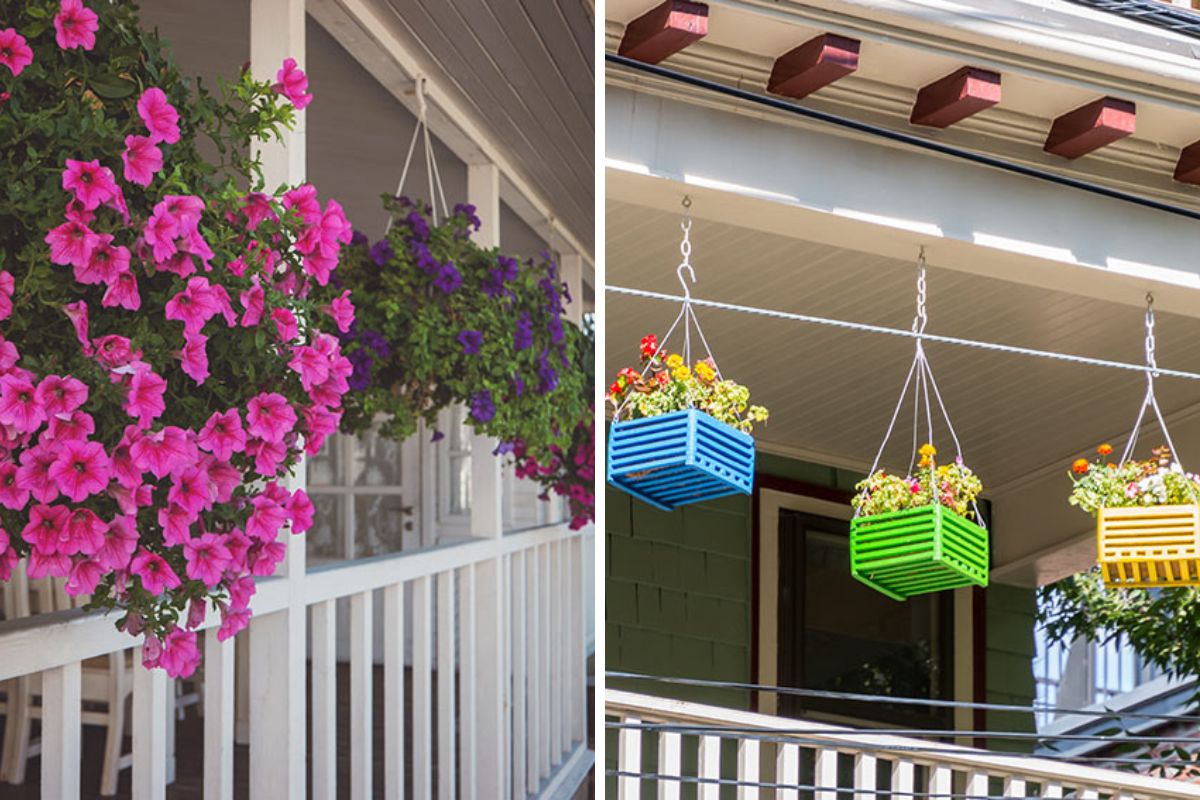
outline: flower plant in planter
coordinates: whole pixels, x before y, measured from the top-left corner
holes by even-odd
[[[547,259],[523,262],[475,245],[469,235],[481,225],[472,206],[459,204],[449,218],[435,223],[428,207],[403,197],[384,197],[384,204],[395,220],[385,237],[374,243],[356,233],[335,281],[356,297],[357,321],[340,333],[343,349],[353,366],[341,427],[354,434],[378,423],[380,434],[400,441],[416,433],[422,421],[438,440],[438,412],[458,403],[469,408],[467,422],[477,432],[500,440],[499,453],[513,456],[520,476],[537,481],[549,492],[568,497],[574,529],[594,520],[594,465],[588,448],[591,435],[592,333],[564,321],[565,306],[570,300],[555,263]]]
[[[971,585],[988,585],[988,534],[975,517],[975,502],[983,484],[959,456],[951,464],[936,464],[936,448],[928,442],[919,448],[916,472],[902,477],[879,469],[857,484],[850,540],[852,572],[856,578],[892,598],[901,600],[914,595]]]
[[[607,399],[614,409],[614,420],[610,429],[607,471],[608,482],[663,510],[736,493],[749,494],[752,488],[755,450],[751,433],[756,422],[766,422],[769,412],[763,407],[749,405],[749,389],[719,375],[710,356],[689,366],[680,354],[667,352],[652,333],[640,340],[642,371],[623,367],[608,390]]]
[[[155,35],[142,30],[132,2],[1,1],[0,60],[0,392],[0,579],[8,579],[23,558],[30,578],[63,578],[68,595],[91,595],[90,607],[118,611],[117,627],[144,638],[143,662],[181,677],[199,664],[195,631],[212,609],[219,615],[221,639],[247,626],[256,577],[272,574],[285,553],[285,535],[311,526],[314,507],[303,492],[283,485],[305,449],[312,454],[336,428],[351,366],[332,331],[350,326],[354,313],[349,298],[329,282],[351,229],[336,201],[321,202],[314,187],[264,187],[252,146],[291,126],[296,108],[308,104],[307,78],[289,58],[274,82],[256,80],[245,70],[215,95],[181,76]],[[216,154],[215,163],[200,155],[206,142]]]
[[[1073,484],[1069,502],[1093,515],[1097,519],[1100,567],[1106,584],[1114,587],[1149,587],[1179,585],[1200,585],[1200,477],[1183,469],[1167,446],[1155,448],[1150,459],[1114,463],[1108,460],[1112,452],[1111,444],[1099,446],[1096,460],[1076,459],[1071,468]]]

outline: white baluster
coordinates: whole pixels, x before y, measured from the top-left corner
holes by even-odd
[[[540,623],[541,617],[540,564],[537,547],[524,551],[525,570],[528,582],[528,593],[526,599],[526,666],[529,674],[527,699],[528,738],[526,771],[527,769],[526,790],[528,794],[536,794],[540,782],[542,727],[544,696],[544,683],[541,671],[540,644],[543,633]]]
[[[891,787],[897,798],[913,797],[915,782],[915,771],[913,761],[902,759],[895,762],[893,769]]]
[[[673,776],[677,777],[681,775],[682,745],[682,738],[680,734],[671,732],[663,732],[659,734],[658,749],[658,766],[657,771],[660,776]],[[666,780],[660,777],[657,783],[657,792],[658,800],[680,800],[681,794],[681,783],[676,780]]]
[[[780,744],[778,750],[776,768],[776,783],[783,788],[778,789],[776,793],[777,800],[799,800],[800,795],[798,789],[786,787],[796,787],[799,783],[800,754],[798,745],[790,744]]]
[[[952,792],[952,769],[944,765],[930,765],[929,770],[929,777],[928,788],[931,800],[948,797]]]
[[[413,636],[413,715],[412,730],[413,796],[425,800],[432,796],[433,731],[432,726],[432,590],[430,577],[423,576],[413,580],[412,618]]]
[[[219,629],[214,627],[204,632],[204,686],[203,690],[204,718],[203,795],[206,800],[233,800],[235,703],[235,639],[220,641],[217,637]]]
[[[404,608],[404,583],[388,586],[384,591],[384,686],[385,724],[384,753],[385,775],[385,800],[404,800],[405,754],[405,641]]]
[[[336,797],[337,775],[337,701],[336,600],[327,600],[313,606],[311,610],[312,666],[312,783],[314,797]]]
[[[738,759],[737,776],[739,783],[737,790],[737,800],[759,800],[759,787],[750,785],[742,785],[758,783],[760,779],[760,744],[758,740],[749,738],[738,740]]]
[[[526,594],[528,584],[526,578],[526,552],[515,552],[511,559],[512,633],[513,733],[513,797],[525,797],[528,776],[527,759],[527,742],[530,737],[527,719],[527,651]]]
[[[166,782],[166,750],[167,676],[163,669],[147,669],[141,666],[142,657],[141,648],[136,648],[133,681],[133,706],[132,725],[133,741],[132,792],[133,800],[165,800]]]
[[[1051,782],[1044,786],[1041,797],[1046,798],[1050,798],[1057,800],[1063,797],[1063,789],[1061,784],[1056,782]]]
[[[817,748],[815,754],[814,777],[814,783],[817,788],[814,793],[815,800],[837,800],[836,790],[838,785],[837,772],[837,751],[826,748]]]
[[[1026,782],[1024,778],[1013,776],[1005,776],[1003,783],[1004,798],[1026,798]]]
[[[640,719],[628,717],[623,719],[623,723],[635,727],[623,727],[618,732],[618,772],[622,774],[617,778],[618,794],[617,800],[640,800],[641,742]]]
[[[562,684],[565,676],[561,660],[563,636],[563,604],[564,596],[561,542],[553,542],[548,546],[550,561],[550,576],[552,583],[554,600],[549,604],[551,633],[548,642],[549,646],[551,736],[550,740],[551,768],[561,763],[564,722],[564,714]]]
[[[973,799],[978,798],[987,798],[989,790],[989,781],[987,773],[975,770],[968,772],[965,788],[965,793]]]
[[[460,664],[459,669],[460,726],[459,731],[461,756],[460,763],[464,765],[473,765],[477,746],[475,730],[477,720],[476,683],[468,678],[477,670],[477,660],[475,655],[476,623],[475,573],[473,564],[460,569],[458,575],[458,604],[459,630],[458,643]],[[468,767],[460,770],[461,794],[463,800],[473,800],[481,796],[476,783],[477,775]]]
[[[42,797],[54,800],[77,800],[80,794],[81,717],[81,664],[77,661],[42,672]]]
[[[571,541],[572,566],[571,571],[573,582],[570,592],[572,598],[572,642],[569,665],[573,679],[572,707],[575,723],[572,736],[582,743],[587,742],[588,726],[586,635],[587,629],[587,616],[585,588],[583,536],[575,536]]]
[[[719,800],[720,790],[720,757],[721,740],[718,736],[704,735],[699,738],[698,751],[698,777],[702,780],[697,785],[697,800]]]
[[[353,800],[369,800],[374,796],[372,784],[373,774],[373,707],[372,703],[373,655],[372,651],[373,637],[372,610],[373,592],[365,591],[350,596],[350,700],[351,704],[350,737],[351,763],[351,796]]]
[[[1079,800],[1099,800],[1099,794],[1098,790],[1092,787],[1085,787],[1078,793]]]
[[[453,571],[449,570],[437,574],[437,687],[438,702],[437,719],[438,741],[438,796],[444,800],[452,800],[456,795],[456,763],[455,759],[456,741],[455,706],[455,613]]]
[[[860,752],[854,755],[854,789],[859,790],[854,796],[855,800],[877,800],[876,790],[877,786],[877,759],[872,753]]]
[[[550,545],[545,544],[538,547],[538,557],[540,577],[539,583],[540,593],[538,604],[542,634],[538,649],[542,687],[541,709],[542,717],[540,729],[539,753],[540,777],[549,777],[551,769],[553,730],[552,720],[553,668],[550,655],[554,633],[551,610],[557,603],[558,598],[552,595],[553,581],[550,553]]]

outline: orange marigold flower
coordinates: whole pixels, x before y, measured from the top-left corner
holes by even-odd
[[[1080,474],[1086,473],[1090,468],[1090,463],[1087,459],[1079,458],[1073,462],[1072,467],[1073,472]]]
[[[1113,448],[1111,444],[1105,443],[1097,447],[1097,452],[1102,456],[1108,456],[1113,452]]]

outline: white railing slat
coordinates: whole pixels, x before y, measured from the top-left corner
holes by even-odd
[[[572,643],[568,667],[573,681],[571,706],[574,720],[573,739],[582,742],[587,742],[587,676],[586,639],[588,628],[585,589],[587,585],[584,573],[584,539],[580,536],[569,540],[568,546],[572,555],[571,575],[575,578],[570,591],[573,612],[571,625]]]
[[[915,786],[915,770],[914,763],[907,759],[900,759],[895,762],[892,774],[892,789],[899,796],[912,796]]]
[[[1058,799],[1063,797],[1063,790],[1062,785],[1056,782],[1050,782],[1045,785],[1042,792],[1042,798],[1049,798]]]
[[[456,718],[455,705],[456,645],[454,571],[444,571],[436,576],[437,594],[437,717],[438,745],[437,756],[438,778],[438,795],[441,800],[453,800],[456,795]]]
[[[861,790],[854,795],[855,800],[877,800],[876,790],[877,786],[877,759],[873,754],[864,752],[855,753],[853,785],[856,790]]]
[[[477,719],[476,734],[475,784],[483,797],[504,797],[509,782],[505,741],[509,734],[507,713],[508,699],[499,665],[504,665],[504,642],[508,635],[503,618],[503,556],[479,563],[475,568],[476,616],[475,671],[474,675]]]
[[[932,798],[944,797],[949,796],[952,792],[952,771],[950,767],[944,765],[937,764],[929,766],[929,773],[928,790]]]
[[[720,780],[720,758],[721,740],[718,736],[710,735],[699,736],[698,751],[698,777],[702,780],[697,785],[697,800],[719,800],[720,790],[720,784],[714,781]]]
[[[350,596],[350,702],[351,800],[369,800],[374,796],[372,784],[373,774],[373,651],[373,595],[370,590]]]
[[[328,600],[313,605],[311,611],[312,661],[311,695],[312,709],[312,785],[314,796],[336,797],[337,781],[337,697],[336,600]]]
[[[42,677],[42,797],[46,800],[77,800],[80,795],[80,763],[82,730],[81,713],[82,706],[81,663],[75,662],[46,671]]]
[[[571,624],[571,599],[574,593],[571,578],[568,541],[562,540],[554,544],[558,556],[556,568],[558,575],[559,601],[555,603],[558,625],[558,633],[555,652],[556,658],[555,670],[558,675],[558,715],[559,720],[556,764],[561,763],[566,754],[570,752],[572,730],[573,710],[571,703],[571,693],[573,684],[569,656],[572,641]]]
[[[965,792],[968,796],[982,798],[987,797],[989,788],[989,778],[987,774],[976,770],[968,771],[965,787]]]
[[[514,798],[524,797],[527,793],[528,770],[527,765],[527,742],[529,735],[527,716],[527,648],[526,593],[528,584],[526,578],[526,558],[524,553],[514,553],[511,560],[512,632],[513,734],[513,754],[512,793]]]
[[[385,726],[384,747],[385,781],[384,800],[404,800],[405,754],[405,651],[404,584],[398,583],[384,589],[384,720]]]
[[[640,720],[633,717],[625,717],[622,722],[633,727],[621,727],[618,734],[618,772],[622,774],[617,777],[618,796],[617,800],[640,800],[640,779],[634,774],[642,771],[641,749],[642,745],[642,733],[639,727]]]
[[[1099,800],[1099,792],[1097,789],[1090,787],[1082,788],[1078,795],[1081,800]]]
[[[432,794],[433,731],[432,726],[432,635],[433,618],[431,577],[420,577],[413,581],[412,619],[413,637],[413,665],[412,670],[413,694],[412,748],[413,778],[412,784],[414,798],[430,798]]]
[[[235,697],[235,638],[222,642],[217,639],[218,629],[211,628],[204,632],[204,684],[203,688],[204,730],[203,797],[207,800],[233,800]]]
[[[168,683],[166,673],[160,669],[146,669],[141,665],[142,653],[140,647],[135,650],[135,661],[133,671],[133,698],[132,731],[133,735],[132,794],[133,800],[165,800],[166,786],[166,732]]]
[[[760,776],[760,745],[758,740],[746,738],[738,741],[738,752],[737,781],[751,784],[759,782]],[[759,800],[759,790],[757,786],[739,784],[737,788],[737,800]]]
[[[658,766],[657,771],[660,776],[673,776],[677,777],[681,775],[682,747],[682,737],[680,733],[663,732],[659,734],[658,749]],[[681,794],[681,782],[676,780],[666,780],[660,779],[657,783],[657,794],[658,800],[680,800]]]
[[[257,798],[267,796],[281,800],[302,800],[306,795],[307,776],[306,627],[307,619],[306,608],[293,610],[289,608],[267,615],[252,617],[250,624],[250,752],[255,754],[249,761],[250,795]],[[296,552],[289,548],[289,559]]]
[[[776,783],[785,788],[778,789],[776,793],[778,800],[799,800],[800,794],[798,789],[789,787],[794,787],[799,784],[800,772],[800,750],[798,745],[790,744],[780,744],[778,748],[776,763]]]
[[[560,655],[562,635],[562,602],[564,598],[560,552],[560,547],[556,542],[548,546],[549,576],[553,601],[548,604],[549,624],[550,634],[547,638],[548,652],[549,697],[550,719],[549,754],[550,768],[557,766],[561,759],[562,746],[563,713],[561,689],[563,673],[560,667]]]
[[[528,584],[528,592],[526,606],[526,667],[528,672],[527,715],[528,730],[526,764],[527,777],[526,788],[528,794],[536,794],[540,781],[541,758],[540,744],[542,740],[542,710],[544,699],[540,652],[540,643],[542,636],[540,594],[540,561],[537,547],[523,552],[523,557]]]
[[[1009,798],[1026,798],[1026,782],[1023,778],[1014,776],[1006,776],[1004,780],[1004,797]]]
[[[538,548],[538,569],[540,573],[538,606],[542,634],[538,646],[538,656],[540,660],[540,672],[542,680],[540,706],[542,716],[540,728],[539,752],[540,778],[548,777],[551,772],[553,732],[553,695],[555,680],[550,655],[554,633],[552,625],[551,609],[557,602],[558,598],[552,595],[553,581],[550,553],[552,544],[545,544]]]
[[[475,652],[476,625],[475,578],[474,567],[469,565],[458,570],[458,607],[459,629],[458,641],[459,655],[459,692],[460,706],[459,715],[460,763],[466,765],[474,764],[477,745],[476,741],[477,706],[475,682],[470,679],[477,667]],[[461,769],[459,775],[462,800],[474,800],[481,795],[476,782],[477,776],[472,769]]]
[[[814,783],[817,788],[813,795],[816,800],[837,800],[836,788],[838,784],[837,773],[837,751],[825,748],[817,748],[815,752]]]

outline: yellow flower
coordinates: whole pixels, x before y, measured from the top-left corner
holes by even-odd
[[[688,367],[683,365],[676,366],[672,371],[672,372],[675,379],[681,381],[686,381],[691,377],[691,373]]]
[[[925,443],[919,448],[918,452],[921,457],[918,466],[921,468],[929,467],[932,463],[932,458],[937,452],[935,447],[929,443]]]
[[[683,358],[678,354],[671,354],[666,360],[667,366],[673,369],[683,365]]]
[[[711,365],[704,361],[696,362],[695,369],[696,375],[702,380],[706,382],[712,381],[716,376],[715,371]]]

